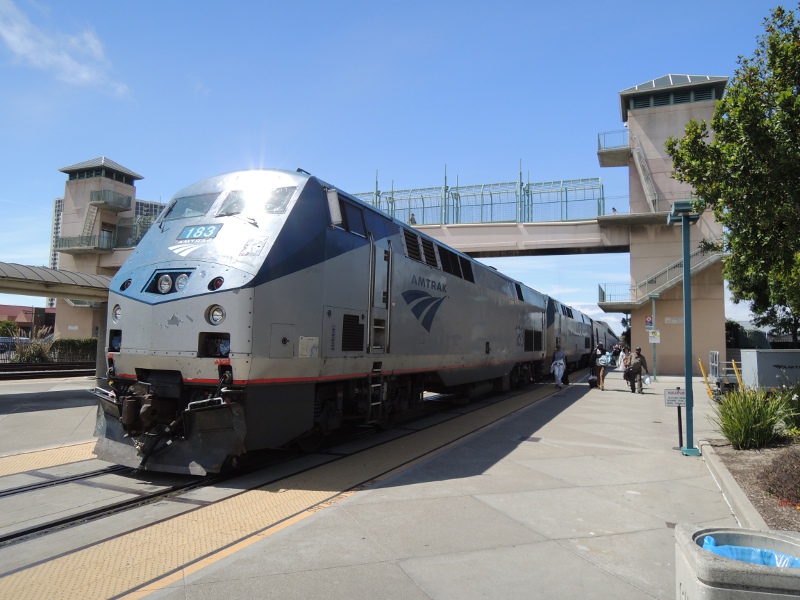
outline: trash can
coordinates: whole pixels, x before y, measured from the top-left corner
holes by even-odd
[[[676,551],[676,599],[681,600],[713,600],[717,599],[734,600],[750,600],[755,596],[761,599],[797,599],[800,595],[800,568],[776,567],[723,557],[703,548],[705,537],[712,535],[718,545],[760,548],[795,557],[800,557],[800,532],[727,528],[711,528],[701,529],[691,524],[678,524],[675,529]]]

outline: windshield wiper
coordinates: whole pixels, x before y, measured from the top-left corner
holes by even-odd
[[[257,221],[252,217],[246,216],[241,214],[238,210],[237,212],[231,212],[219,213],[215,216],[217,217],[234,216],[258,228],[259,227]]]

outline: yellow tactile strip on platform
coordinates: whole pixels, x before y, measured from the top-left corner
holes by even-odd
[[[92,441],[84,443],[0,457],[0,476],[4,476],[87,460],[95,458],[92,452],[96,442]]]
[[[257,539],[270,534],[284,522],[327,502],[347,496],[344,492],[387,473],[474,432],[534,402],[545,394],[536,391],[515,396],[431,428],[423,430],[383,445],[375,451],[366,451],[210,505],[10,575],[0,580],[0,598],[29,598],[111,598],[133,591],[135,596],[145,595],[148,583],[155,590],[165,585],[157,580],[185,568],[248,539]]]

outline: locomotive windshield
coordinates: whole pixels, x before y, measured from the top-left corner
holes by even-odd
[[[234,215],[242,213],[256,214],[271,214],[284,213],[288,204],[296,190],[295,186],[275,188],[234,190],[230,191],[216,214],[217,217]]]
[[[168,221],[205,215],[209,210],[219,195],[219,192],[177,198],[167,210],[162,218],[162,221]]]

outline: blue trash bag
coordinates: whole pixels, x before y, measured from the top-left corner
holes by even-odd
[[[800,568],[800,559],[789,555],[766,549],[741,546],[725,545],[717,546],[715,539],[711,536],[706,535],[704,539],[703,544],[703,548],[721,556],[749,563],[777,567],[781,567]]]

